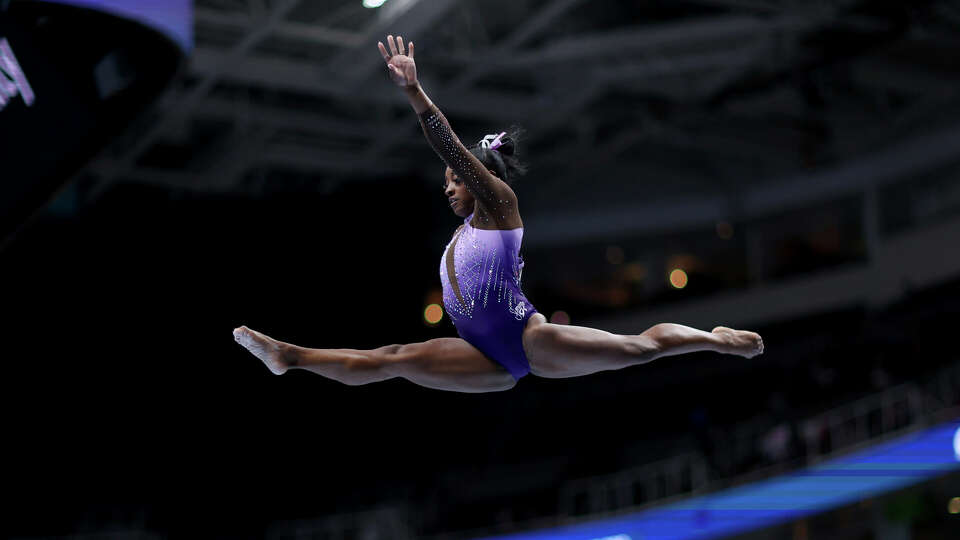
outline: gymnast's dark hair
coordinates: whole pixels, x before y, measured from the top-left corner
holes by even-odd
[[[471,153],[480,160],[483,165],[494,172],[496,176],[508,184],[512,185],[518,177],[526,173],[528,166],[518,158],[517,143],[523,133],[522,128],[513,125],[501,139],[502,145],[495,149],[485,148],[478,143],[468,148]]]

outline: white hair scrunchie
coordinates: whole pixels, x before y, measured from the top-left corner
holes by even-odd
[[[483,148],[487,148],[493,150],[497,149],[503,145],[502,138],[507,132],[502,132],[498,134],[489,134],[484,137],[480,142],[480,146]]]

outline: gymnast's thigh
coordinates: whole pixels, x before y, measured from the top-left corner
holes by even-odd
[[[475,347],[461,338],[446,337],[433,339],[423,342],[403,345],[392,351],[387,361],[387,368],[391,373],[421,385],[439,389],[472,392],[483,392],[509,389],[515,385],[515,380],[503,367],[491,360]]]
[[[539,321],[538,324],[529,324],[523,334],[524,349],[533,374],[540,377],[555,378],[575,377],[613,369],[619,369],[631,363],[631,343],[628,337],[593,328],[570,325],[562,325]]]

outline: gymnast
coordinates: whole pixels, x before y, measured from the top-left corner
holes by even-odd
[[[348,385],[360,385],[398,377],[429,388],[472,393],[508,390],[527,373],[550,378],[574,377],[646,363],[654,359],[698,351],[712,351],[750,358],[763,352],[763,343],[759,334],[719,326],[708,332],[673,323],[660,323],[636,335],[620,335],[593,328],[549,323],[531,304],[520,289],[523,261],[519,254],[524,229],[516,196],[509,184],[524,170],[514,153],[516,140],[505,133],[488,136],[468,150],[453,132],[449,124],[418,83],[412,41],[406,50],[401,36],[388,35],[388,50],[381,41],[378,45],[392,81],[401,88],[417,115],[428,142],[445,163],[444,191],[453,212],[464,220],[446,247],[439,266],[445,310],[456,327],[459,338],[443,337],[420,343],[389,345],[371,350],[341,349],[312,349],[281,342],[243,326],[234,330],[234,339],[260,359],[276,375],[293,368],[305,369]]]

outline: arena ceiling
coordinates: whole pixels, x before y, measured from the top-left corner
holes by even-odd
[[[205,192],[261,193],[275,190],[329,191],[342,184],[384,177],[385,171],[418,176],[431,185],[439,182],[438,160],[424,142],[409,106],[388,80],[375,44],[389,32],[416,41],[421,82],[464,140],[471,141],[514,124],[525,127],[532,172],[523,181],[523,209],[528,228],[539,225],[538,243],[594,238],[617,232],[678,228],[725,217],[744,218],[846,192],[868,190],[880,183],[957,162],[960,134],[960,7],[948,0],[919,2],[827,0],[389,0],[379,9],[365,9],[358,0],[196,0],[195,47],[184,78],[85,173],[93,180],[90,198],[118,182],[137,182]]]

